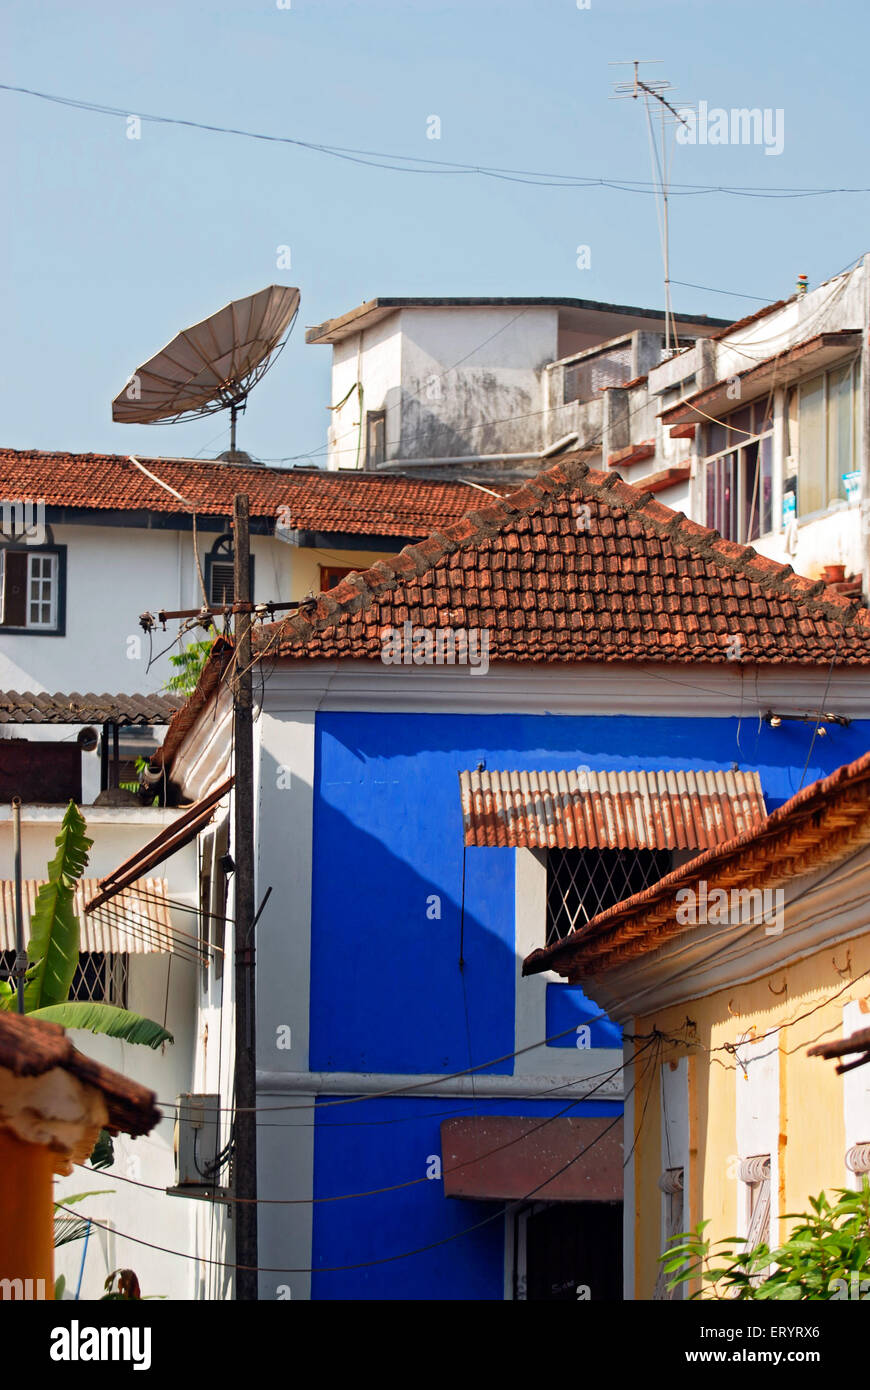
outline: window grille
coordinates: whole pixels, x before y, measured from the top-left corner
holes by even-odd
[[[563,381],[563,403],[577,402],[582,403],[598,398],[604,388],[620,386],[630,379],[631,367],[631,344],[590,357],[564,369]]]
[[[126,1008],[128,995],[129,957],[127,953],[82,952],[72,980],[69,999],[78,1002],[103,1002]],[[16,956],[15,950],[5,950],[0,953],[0,978],[11,979]]]
[[[549,851],[547,863],[547,921],[546,944],[550,945],[580,928],[599,913],[649,886],[671,870],[672,856],[669,850],[632,849],[567,849]]]

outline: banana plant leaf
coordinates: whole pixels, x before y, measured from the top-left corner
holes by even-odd
[[[30,1011],[32,1017],[59,1024],[65,1028],[79,1028],[121,1039],[126,1042],[145,1045],[157,1050],[164,1042],[174,1042],[174,1037],[161,1025],[136,1013],[108,1004],[90,1001],[68,1001]]]

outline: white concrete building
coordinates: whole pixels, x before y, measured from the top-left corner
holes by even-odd
[[[540,454],[566,435],[579,435],[579,448],[598,438],[603,425],[601,389],[608,383],[629,381],[660,361],[666,336],[663,312],[575,299],[574,298],[377,298],[307,331],[307,343],[333,345],[332,422],[329,432],[328,468],[388,469],[504,479],[534,475],[540,468]],[[714,332],[727,321],[700,316],[676,320],[680,333],[694,339]]]
[[[793,566],[796,572],[814,580],[824,578],[859,590],[861,575],[866,596],[868,583],[866,503],[870,473],[870,403],[867,390],[868,330],[870,326],[870,258],[864,256],[855,267],[808,292],[802,291],[685,348],[649,371],[643,380],[607,391],[607,413],[622,416],[622,430],[612,435],[601,461],[634,484],[659,486],[664,478],[672,480],[660,499],[737,543],[751,543],[761,554]]]

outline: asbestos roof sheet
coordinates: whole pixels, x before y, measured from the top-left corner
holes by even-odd
[[[85,903],[99,891],[99,880],[83,879],[79,881],[74,894],[73,908],[79,919],[81,931],[80,951],[88,953],[117,953],[144,954],[173,951],[173,933],[165,878],[147,878],[121,892],[112,901],[86,915],[84,911]],[[12,950],[16,948],[14,880],[0,880],[0,950]],[[22,882],[22,901],[25,940],[29,939],[31,919],[42,880],[29,879]]]
[[[462,771],[459,775],[466,845],[497,847],[704,850],[759,827],[767,816],[758,772],[671,770],[594,771],[582,769],[563,771]]]
[[[168,724],[172,716],[183,704],[183,697],[154,694],[101,694],[72,692],[68,694],[3,691],[0,695],[0,723],[32,724],[59,723],[82,724],[100,724],[110,721],[120,726],[135,725],[147,726]]]

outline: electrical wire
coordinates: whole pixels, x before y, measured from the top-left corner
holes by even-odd
[[[583,188],[604,187],[627,192],[656,195],[656,185],[648,180],[552,173],[440,160],[335,145],[156,114],[138,113],[136,119],[146,123],[187,128],[213,134],[228,135],[261,142],[293,146],[353,163],[405,173],[447,175],[473,175],[543,187]],[[860,186],[799,187],[752,185],[719,185],[682,183],[673,185],[669,192],[690,196],[716,193],[742,197],[795,198],[869,193],[870,187]],[[131,112],[126,109],[59,95],[8,83],[0,83],[0,90],[91,113],[129,120]]]
[[[558,1169],[521,1198],[507,1203],[492,1215],[472,1225],[426,1245],[371,1261],[364,1261],[349,1265],[295,1268],[291,1267],[253,1267],[257,1273],[324,1273],[341,1272],[378,1266],[418,1255],[443,1246],[501,1219],[511,1211],[519,1209],[541,1190],[548,1186],[607,1136],[615,1127],[624,1121],[621,1112],[588,1144]],[[149,1242],[94,1221],[93,1226],[110,1231],[119,1238],[181,1258],[218,1265],[225,1268],[252,1270],[251,1266],[245,1266],[232,1261],[207,1261],[201,1256],[193,1255]],[[61,1204],[56,1204],[59,1210],[69,1211]],[[631,1094],[637,1082],[629,1090]]]
[[[386,1194],[419,1185],[432,1179],[425,1176],[379,1188],[320,1197],[292,1198],[227,1198],[229,1204],[249,1204],[263,1206],[319,1205]],[[470,1167],[527,1139],[576,1107],[589,1101],[599,1089],[625,1069],[624,1061],[603,1076],[599,1086],[571,1100],[561,1109],[516,1137],[462,1162],[451,1168],[444,1168],[443,1173],[447,1174]],[[633,1060],[640,1056],[647,1048],[659,1041],[657,1035],[651,1035],[635,1053]],[[131,1179],[120,1179],[134,1185],[165,1193],[165,1188]],[[534,1097],[534,1104],[540,1103],[540,1095]],[[88,1171],[87,1165],[79,1164]],[[609,1103],[620,1104],[618,1100]],[[457,1112],[464,1115],[468,1111]],[[427,1114],[426,1119],[434,1118]],[[474,1104],[473,1097],[469,1104]]]

